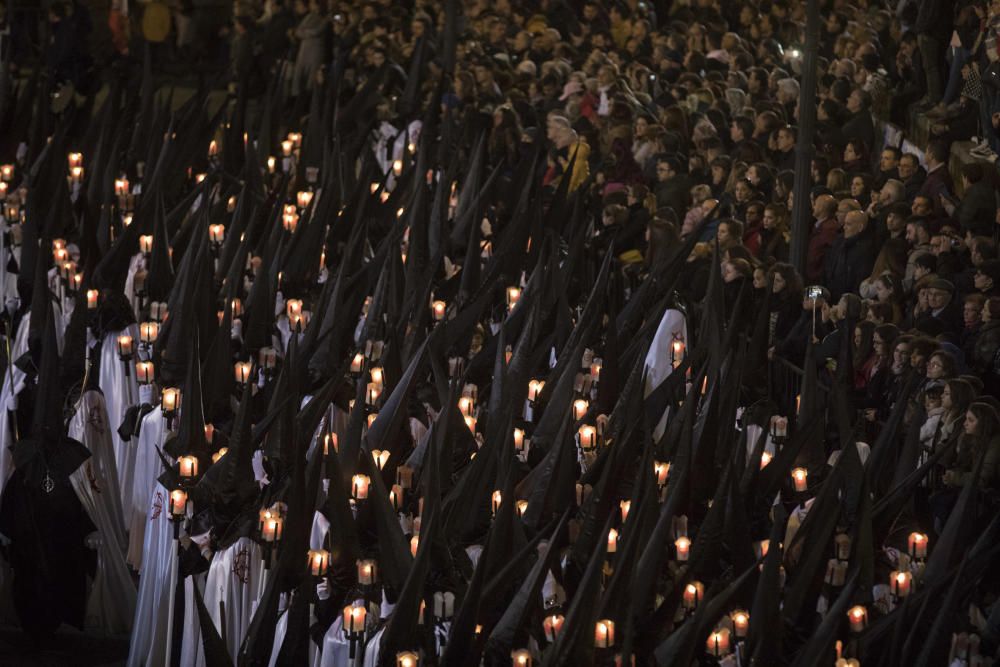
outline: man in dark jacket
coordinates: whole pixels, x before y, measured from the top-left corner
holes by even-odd
[[[994,190],[984,179],[984,170],[982,165],[978,163],[971,163],[962,166],[962,178],[964,193],[956,208],[954,216],[964,232],[971,232],[976,236],[992,236],[997,207]],[[944,205],[946,209],[953,208],[949,200],[945,200]]]
[[[657,158],[656,173],[658,182],[655,192],[658,207],[670,207],[679,218],[685,215],[691,200],[690,195],[691,184],[686,174],[681,172],[683,163],[676,155],[662,155]]]
[[[871,95],[860,88],[855,88],[847,99],[847,109],[850,115],[842,129],[842,133],[845,139],[855,139],[863,141],[865,146],[870,149],[875,145],[875,131],[870,109],[871,105]]]
[[[825,257],[825,284],[831,292],[832,298],[837,299],[846,292],[856,292],[862,280],[871,275],[876,253],[871,235],[868,229],[868,215],[862,211],[851,211],[846,215],[842,235],[834,241]]]
[[[836,216],[838,204],[836,199],[832,195],[824,194],[817,197],[813,205],[813,212],[816,222],[810,235],[807,253],[806,278],[809,282],[820,282],[823,278],[825,255],[839,232],[840,226]]]
[[[918,194],[926,178],[926,170],[919,164],[919,160],[917,156],[911,153],[906,153],[901,156],[898,167],[900,180],[904,183],[906,199],[910,201]]]

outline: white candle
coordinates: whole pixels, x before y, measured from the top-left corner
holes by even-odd
[[[791,471],[791,474],[795,491],[800,493],[806,491],[808,487],[807,476],[808,478],[808,472],[805,468],[797,467]]]
[[[597,621],[595,625],[595,648],[608,648],[614,646],[614,622],[609,619],[603,619]]]
[[[616,553],[617,549],[617,545],[619,534],[618,530],[612,527],[609,531],[607,539],[607,551],[609,554]]]
[[[188,497],[186,492],[180,489],[172,490],[169,496],[169,506],[170,514],[175,517],[185,516]]]
[[[596,430],[593,426],[585,425],[580,427],[578,434],[578,438],[581,449],[585,451],[590,451],[596,447]]]
[[[927,558],[928,538],[926,534],[914,532],[908,536],[908,550],[909,554],[912,558],[919,559]]]
[[[137,375],[137,379],[140,383],[147,384],[153,381],[154,375],[154,366],[153,362],[145,361],[136,363]]]
[[[184,479],[190,479],[196,477],[198,473],[198,459],[193,456],[182,456],[178,458],[179,476]]]
[[[311,576],[318,577],[325,575],[327,570],[329,557],[329,552],[323,549],[316,549],[308,551],[308,564]]]
[[[367,499],[370,482],[370,478],[366,475],[361,474],[357,474],[352,477],[352,497],[356,500],[362,500]]]
[[[707,648],[709,653],[715,657],[723,657],[729,653],[729,630],[724,628],[711,633],[707,641]]]
[[[847,612],[849,620],[850,630],[857,633],[863,631],[867,622],[867,612],[865,607],[860,605],[856,605]]]
[[[371,585],[375,583],[377,572],[377,565],[375,561],[370,559],[358,560],[358,583],[362,585]]]
[[[574,420],[580,420],[585,416],[589,408],[589,402],[583,399],[577,399],[572,403],[573,416]]]
[[[210,241],[217,244],[221,244],[224,240],[225,236],[225,225],[221,224],[213,224],[209,226],[209,231]]]
[[[433,317],[435,321],[441,321],[444,319],[447,307],[446,302],[439,300],[435,300],[432,304]]]
[[[343,619],[343,626],[346,632],[350,634],[356,634],[364,631],[367,611],[363,604],[359,605],[349,605],[344,608]]]
[[[252,367],[249,362],[236,362],[234,366],[235,378],[236,382],[242,384],[246,384],[249,379]]]
[[[689,560],[690,549],[691,545],[691,540],[685,536],[680,536],[675,541],[675,546],[678,562],[685,562]]]
[[[892,594],[899,598],[904,598],[909,595],[912,581],[912,573],[903,571],[893,571],[890,576],[890,586]]]

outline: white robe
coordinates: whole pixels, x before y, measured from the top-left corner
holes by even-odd
[[[26,374],[10,362],[7,372],[3,374],[3,387],[0,391],[0,494],[14,469],[11,448],[15,440],[14,435],[13,413],[17,408],[17,396],[26,386]],[[16,333],[11,343],[10,360],[15,361],[28,351],[28,334],[30,326],[30,312],[24,315],[20,322]]]
[[[158,405],[143,418],[138,439],[133,446],[134,454],[134,461],[131,486],[123,492],[127,506],[124,514],[130,518],[127,523],[129,536],[127,562],[134,569],[142,571],[144,537],[148,522],[149,495],[157,485],[157,479],[164,470],[156,448],[161,448],[167,432],[161,409]]]
[[[138,401],[138,389],[134,359],[128,363],[131,367],[127,378],[124,364],[119,357],[117,339],[119,335],[131,335],[134,342],[139,340],[138,326],[133,323],[121,331],[105,333],[101,347],[99,385],[105,397],[117,470],[119,477],[119,485],[122,495],[121,499],[126,525],[130,524],[132,519],[132,507],[129,490],[132,486],[135,448],[120,438],[118,431],[127,410]]]
[[[207,575],[204,596],[206,607],[217,629],[223,637],[231,658],[235,661],[252,619],[263,569],[261,547],[254,541],[246,536],[214,555]],[[204,665],[204,657],[202,653],[196,665],[200,667]],[[226,615],[223,624],[223,607]]]
[[[103,398],[100,392],[91,390],[83,394],[77,410],[69,424],[69,436],[83,443],[93,455],[70,476],[71,483],[81,503],[97,528],[100,538],[97,551],[98,563],[95,577],[88,597],[86,623],[89,628],[97,628],[109,634],[125,634],[130,631],[136,603],[136,588],[125,562],[124,554],[127,545],[110,434]]]
[[[644,390],[644,397],[647,397],[669,377],[674,370],[671,357],[673,340],[683,341],[685,354],[688,350],[689,340],[684,314],[674,309],[667,309],[662,317],[653,340],[647,353],[644,370],[646,374]],[[659,419],[653,434],[654,441],[659,440],[665,430],[669,410],[665,412]]]
[[[176,556],[176,547],[173,537],[173,528],[169,514],[169,492],[158,483],[149,498],[145,516],[149,524],[144,539],[139,589],[127,667],[160,667],[166,663],[167,624],[170,588],[169,581]]]

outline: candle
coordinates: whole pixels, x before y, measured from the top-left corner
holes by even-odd
[[[419,656],[411,651],[405,651],[396,653],[396,667],[418,667],[419,663]]]
[[[702,598],[704,590],[703,583],[696,581],[690,583],[685,587],[682,598],[682,602],[685,609],[694,609]]]
[[[145,344],[151,344],[157,340],[159,328],[159,324],[155,322],[144,322],[140,324],[140,341]]]
[[[82,182],[84,175],[84,171],[83,167],[74,167],[70,169],[70,174],[69,179],[71,184],[78,184]]]
[[[618,530],[611,528],[609,531],[607,538],[607,551],[609,554],[616,553],[617,549],[617,545],[619,534]]]
[[[272,174],[275,173],[276,167],[276,158],[273,156],[269,156],[266,161],[267,169],[268,173]]]
[[[216,244],[222,244],[225,238],[225,225],[221,224],[213,224],[209,226],[209,233],[210,241]]]
[[[528,400],[532,402],[537,401],[540,394],[544,387],[544,381],[534,379],[529,381],[528,386]]]
[[[846,560],[850,558],[851,539],[846,533],[841,533],[835,536],[835,546],[837,558],[840,560]]]
[[[162,393],[161,402],[161,407],[164,413],[173,413],[179,407],[180,399],[180,390],[176,388],[165,388]]]
[[[307,208],[313,199],[314,193],[310,191],[299,191],[296,196],[297,205],[301,209]]]
[[[238,298],[233,298],[230,303],[232,317],[236,318],[242,316],[242,301]]]
[[[707,642],[708,652],[715,657],[723,657],[729,653],[729,630],[725,628],[711,632]]]
[[[150,302],[150,318],[155,321],[160,322],[165,321],[168,315],[167,304],[162,302]]]
[[[328,455],[330,450],[330,446],[332,443],[334,452],[339,452],[339,448],[338,437],[336,433],[328,433],[324,435],[324,455]]]
[[[355,474],[352,478],[352,497],[356,500],[362,500],[367,499],[370,482],[370,478],[366,475],[360,474]]]
[[[464,416],[473,416],[473,413],[475,405],[473,400],[469,397],[461,397],[458,402],[458,406],[460,413]]]
[[[9,186],[5,181],[0,181],[0,201],[5,200],[8,192]]]
[[[8,182],[12,180],[14,172],[14,165],[7,164],[7,165],[0,166],[0,176],[3,180]]]
[[[297,227],[298,219],[299,219],[298,214],[294,213],[283,213],[283,228],[290,233],[294,233]]]
[[[572,403],[572,408],[574,420],[580,420],[585,416],[589,408],[589,402],[583,399],[577,399]]]
[[[765,539],[760,541],[755,544],[755,551],[758,558],[763,558],[767,555],[769,548],[769,540]]]
[[[911,558],[918,559],[926,558],[928,545],[928,535],[917,532],[912,532],[908,538],[908,552]]]
[[[732,612],[731,617],[733,624],[734,635],[738,638],[744,638],[748,635],[749,619],[749,615],[746,611],[740,610]]]
[[[447,305],[446,302],[439,300],[434,300],[432,304],[433,317],[435,321],[441,321],[444,319]]]
[[[76,152],[70,152],[68,155],[68,165],[70,169],[82,166],[83,157],[82,153]]]
[[[379,197],[380,203],[384,204],[385,203],[389,200],[390,196],[390,195],[389,191],[385,190],[383,190]]]
[[[65,247],[56,247],[53,251],[53,258],[55,263],[60,264],[66,262],[68,258],[68,253]]]
[[[218,152],[218,144],[216,140],[211,140],[209,144],[208,153],[208,157],[213,157],[217,156]]]
[[[286,313],[288,318],[291,319],[297,315],[301,315],[303,305],[301,300],[297,299],[289,299],[286,303]]]
[[[369,559],[362,559],[357,562],[358,578],[358,583],[362,585],[371,585],[375,582],[377,574],[377,564],[375,560]]]
[[[546,638],[549,642],[553,642],[560,632],[565,619],[562,614],[554,613],[553,614],[546,616],[543,621],[543,628]]]
[[[75,273],[72,278],[71,287],[74,291],[78,291],[82,285],[83,277],[83,273]]]
[[[122,216],[122,223],[124,227],[129,227],[132,222],[134,218],[133,214],[127,213]]]
[[[375,366],[370,369],[370,374],[372,382],[381,390],[384,384],[384,369],[379,366]]]
[[[850,630],[855,633],[863,631],[866,625],[867,619],[867,612],[865,607],[861,605],[856,605],[847,612],[849,620]]]
[[[903,571],[893,571],[890,576],[890,586],[892,594],[899,598],[904,598],[909,595],[912,581],[912,573]]]
[[[115,195],[121,197],[128,194],[129,190],[129,183],[126,177],[122,176],[121,178],[115,179],[114,184],[114,189]]]
[[[771,454],[765,451],[761,454],[760,468],[762,469],[768,465],[772,460],[773,458]]]
[[[808,473],[805,468],[797,467],[791,471],[791,474],[795,491],[800,493],[806,491],[808,487],[807,479]]]
[[[609,648],[614,646],[614,622],[609,619],[603,619],[597,621],[595,625],[595,648]]]
[[[139,244],[140,250],[144,255],[148,255],[151,252],[153,243],[153,235],[141,235],[139,238]]]
[[[689,560],[691,541],[687,536],[680,536],[674,541],[678,562],[685,562]]]
[[[264,521],[262,529],[262,537],[265,542],[272,543],[280,541],[283,527],[283,519],[275,515],[271,515]]]
[[[518,516],[523,517],[528,507],[528,500],[518,500],[515,504]]]
[[[320,577],[325,575],[327,570],[329,558],[329,552],[323,549],[312,549],[308,551],[308,563],[310,574],[314,577]]]
[[[455,596],[453,592],[443,592],[439,591],[434,593],[433,599],[434,613],[437,618],[446,620],[452,618],[454,614],[454,606]]]
[[[585,451],[592,451],[596,445],[596,430],[593,426],[585,425],[580,427],[578,434],[578,438],[581,449]]]
[[[670,463],[666,462],[654,461],[653,468],[654,466],[654,473],[658,485],[662,487],[666,484],[668,477],[670,467]]]
[[[186,510],[188,497],[186,492],[179,489],[174,489],[169,496],[169,506],[170,514],[174,517],[181,517],[186,514]]]
[[[787,434],[788,418],[778,416],[773,418],[773,434],[777,437],[786,437]]]
[[[252,365],[248,362],[236,362],[234,366],[235,381],[241,384],[246,384],[250,377]]]
[[[511,655],[512,661],[512,667],[532,667],[532,658],[530,652],[526,649],[517,649],[512,651]]]
[[[412,488],[412,482],[414,471],[411,467],[403,465],[397,468],[397,483],[404,489],[408,489]]]
[[[826,583],[836,587],[842,587],[846,581],[847,567],[847,563],[836,559],[829,559],[826,573],[824,579]]]
[[[410,540],[410,550],[411,556],[415,558],[417,554],[419,546],[419,535],[413,535]]]
[[[282,154],[285,157],[290,157],[292,153],[294,145],[292,141],[285,140],[281,142]]]
[[[465,416],[464,419],[466,425],[473,434],[476,433],[477,425],[477,419],[472,416]]]
[[[603,360],[600,358],[595,358],[590,365],[590,374],[594,382],[599,381],[601,372],[603,365]]]
[[[524,431],[519,428],[513,428],[513,438],[515,450],[518,452],[522,452],[524,448]]]
[[[277,353],[275,349],[271,347],[264,347],[259,352],[259,365],[266,370],[270,370],[274,368],[276,364]]]
[[[353,358],[350,367],[350,372],[355,374],[359,374],[361,372],[364,359],[363,355],[360,353],[356,353]]]
[[[397,177],[401,175],[403,168],[403,164],[402,160],[398,159],[393,161],[392,168],[393,172]]]
[[[228,448],[224,447],[219,449],[219,450],[212,454],[212,463],[216,463],[228,452]]]
[[[521,295],[521,290],[517,287],[508,287],[506,293],[508,309],[512,310],[519,300]]]
[[[799,394],[800,395],[796,395],[795,402],[795,409],[796,415],[798,415],[800,410],[801,399],[801,395]]]
[[[148,384],[152,382],[154,377],[154,366],[153,362],[145,361],[141,361],[136,364],[137,374],[137,380],[143,384]]]
[[[187,455],[189,456],[182,456],[178,458],[179,476],[183,479],[191,479],[197,476],[198,472],[198,459],[194,456]]]
[[[680,340],[673,340],[671,348],[671,359],[672,363],[675,368],[680,365],[683,359],[684,351],[684,343]]]
[[[343,614],[343,626],[346,633],[353,634],[357,634],[364,631],[367,611],[363,604],[354,604],[345,607]]]
[[[391,455],[391,452],[387,450],[380,450],[376,449],[371,452],[373,458],[376,465],[381,471],[384,467]]]
[[[374,382],[369,382],[366,389],[365,400],[367,405],[375,405],[380,395],[380,388],[378,384]]]
[[[124,361],[130,358],[133,352],[133,338],[128,335],[120,335],[117,339],[117,343],[119,355]]]
[[[630,510],[631,502],[630,500],[621,500],[619,504],[620,509],[621,519],[623,523],[626,521]]]

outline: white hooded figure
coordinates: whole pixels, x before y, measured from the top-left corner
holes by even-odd
[[[214,554],[205,582],[204,601],[212,620],[227,646],[230,656],[235,660],[250,625],[255,608],[262,577],[263,565],[261,547],[250,537],[242,537]],[[197,663],[199,667],[205,664],[203,653]]]
[[[156,480],[163,471],[162,461],[157,450],[162,448],[168,432],[166,422],[162,414],[162,410],[158,405],[142,418],[138,438],[133,436],[133,464],[132,485],[122,494],[126,497],[129,537],[127,559],[128,564],[142,574],[143,548],[146,532],[150,524],[148,513],[150,495],[159,484]]]
[[[158,482],[149,498],[145,517],[147,524],[143,545],[139,589],[127,667],[158,667],[165,664],[167,649],[167,630],[169,614],[171,584],[177,557],[169,506],[169,491]]]
[[[138,326],[134,323],[119,332],[106,332],[101,343],[99,385],[105,397],[112,441],[115,451],[115,458],[122,498],[121,499],[126,523],[130,525],[132,518],[132,505],[129,491],[132,487],[132,481],[135,449],[118,435],[118,431],[127,410],[138,402],[138,388],[134,358],[126,362],[119,357],[118,337],[124,335],[131,336],[134,345],[139,339]],[[126,374],[126,363],[130,367]]]
[[[98,628],[109,634],[124,634],[130,631],[136,603],[136,588],[125,561],[127,544],[113,450],[103,396],[99,391],[91,390],[84,393],[70,422],[68,435],[86,446],[92,456],[71,475],[70,481],[82,505],[97,528],[99,538],[97,546],[98,565],[87,603],[87,627]]]
[[[644,370],[646,374],[643,397],[647,397],[671,375],[676,365],[680,365],[688,351],[688,334],[684,314],[679,310],[667,309],[662,317],[653,340],[647,353]],[[654,440],[659,440],[665,431],[669,411],[666,411],[659,419],[653,434]]]
[[[13,460],[11,448],[15,440],[14,430],[16,426],[11,419],[17,408],[17,396],[26,386],[26,374],[13,363],[28,351],[28,334],[30,326],[30,311],[21,319],[11,346],[9,358],[11,362],[3,376],[2,390],[0,390],[0,446],[0,493],[13,471]]]

